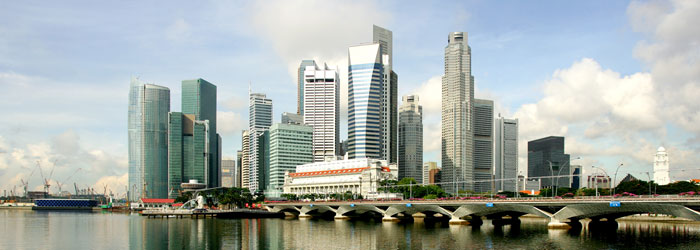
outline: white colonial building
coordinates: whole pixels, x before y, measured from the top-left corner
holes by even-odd
[[[659,147],[654,159],[654,163],[653,167],[654,173],[654,182],[659,185],[666,185],[670,183],[669,159],[665,147]]]
[[[338,160],[312,163],[296,166],[296,173],[285,173],[284,193],[300,195],[307,194],[322,194],[345,193],[349,191],[354,194],[360,194],[364,197],[376,196],[381,180],[397,180],[398,170],[396,164],[388,165],[387,161],[365,158],[360,159]]]

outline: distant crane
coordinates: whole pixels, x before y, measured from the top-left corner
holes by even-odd
[[[24,196],[27,197],[28,197],[28,181],[26,182],[22,179],[20,179],[20,181],[22,185],[24,192]]]
[[[53,163],[53,165],[49,175],[48,178],[44,178],[43,171],[42,167],[41,169],[40,161],[37,161],[37,164],[41,174],[43,182],[44,182],[44,190],[48,195],[50,187],[51,186],[50,181],[52,177],[56,164],[58,160],[54,160]]]
[[[62,186],[70,180],[73,176],[79,172],[82,168],[79,168],[74,172],[62,182],[58,182],[56,179],[55,181],[57,185],[59,194],[62,192]],[[78,195],[77,192],[76,195]]]
[[[78,184],[74,182],[75,192],[76,196],[79,196],[80,194],[79,189],[77,185]]]

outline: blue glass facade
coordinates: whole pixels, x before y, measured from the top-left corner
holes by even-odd
[[[380,54],[379,44],[366,45],[351,47],[349,51],[348,84],[348,147],[350,159],[359,158],[372,158],[379,159],[382,155],[382,112],[383,104],[382,100],[383,94],[383,67]]]

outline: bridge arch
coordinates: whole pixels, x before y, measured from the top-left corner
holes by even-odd
[[[700,213],[685,206],[677,204],[648,203],[630,202],[622,202],[619,207],[611,207],[608,201],[599,203],[577,204],[568,205],[553,215],[553,218],[560,221],[568,219],[599,218],[604,218],[615,219],[629,215],[649,213],[658,214],[663,214],[700,221]]]
[[[388,208],[385,213],[385,217],[392,217],[398,213],[411,214],[411,215],[419,212],[423,213],[428,211],[430,212],[439,213],[445,216],[452,217],[453,213],[443,208],[438,205],[420,204],[411,204],[408,207],[405,203],[400,205],[393,205]]]
[[[462,218],[466,216],[486,216],[494,214],[511,213],[527,214],[531,214],[539,216],[545,218],[551,218],[552,215],[533,206],[527,205],[514,204],[500,203],[496,203],[491,207],[487,207],[485,202],[482,204],[469,204],[460,206],[457,210],[453,213],[455,217]]]
[[[354,212],[360,214],[362,214],[368,212],[372,212],[376,213],[380,215],[384,215],[385,211],[380,209],[377,207],[373,205],[367,205],[357,204],[353,206],[349,205],[343,205],[338,208],[336,212],[336,216],[343,216],[350,212]]]
[[[336,213],[336,209],[333,209],[332,207],[325,205],[304,205],[306,206],[302,206],[301,210],[300,210],[302,214],[308,214],[314,212],[322,214],[328,212]]]
[[[268,211],[273,212],[289,212],[297,214],[301,213],[301,208],[300,210],[297,206],[289,205],[275,205],[273,206],[268,206]]]

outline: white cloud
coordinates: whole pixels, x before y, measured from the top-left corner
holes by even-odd
[[[240,134],[242,130],[247,129],[248,124],[247,119],[242,117],[240,114],[235,112],[217,111],[217,132],[223,135],[229,135]]]
[[[185,41],[191,37],[192,30],[191,26],[188,22],[181,18],[174,22],[167,28],[165,32],[165,36],[168,40],[176,42],[181,42]]]

